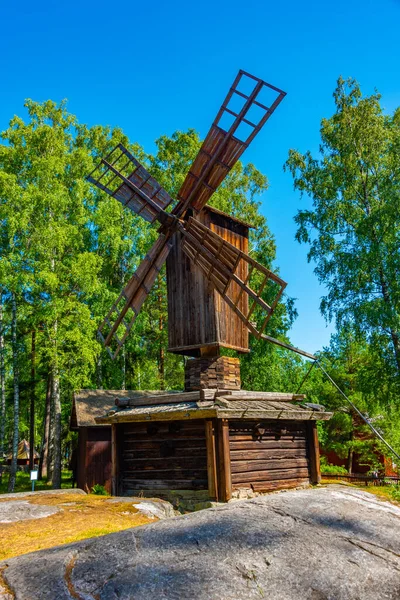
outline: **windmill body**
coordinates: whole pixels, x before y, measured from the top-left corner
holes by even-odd
[[[166,261],[167,271],[169,342],[169,352],[195,357],[206,355],[218,355],[221,348],[229,348],[241,353],[249,352],[249,330],[240,318],[228,305],[202,271],[181,249],[181,240],[178,236]],[[212,208],[206,206],[197,217],[199,221],[241,251],[247,253],[249,225]],[[248,294],[242,294],[237,307],[244,315],[248,309]],[[237,274],[244,282],[247,274],[246,264],[241,264]]]
[[[319,459],[316,420],[330,418],[328,413],[294,404],[305,397],[292,394],[240,390],[239,358],[220,356],[221,348],[231,348],[242,354],[249,351],[249,333],[312,358],[313,356],[268,336],[264,331],[287,284],[248,255],[248,224],[208,206],[208,201],[252,140],[286,95],[281,90],[241,70],[229,91],[175,199],[168,194],[127,149],[120,145],[104,158],[89,177],[90,181],[149,222],[158,224],[159,237],[124,288],[99,328],[99,335],[113,358],[117,356],[164,263],[167,268],[169,335],[169,351],[189,357],[185,367],[185,388],[183,392],[91,391],[89,396],[115,398],[115,407],[94,419],[102,435],[108,435],[106,426],[111,426],[111,443],[104,446],[111,455],[111,488],[113,494],[162,496],[182,500],[216,499],[225,501],[244,491],[249,494],[319,482]],[[88,450],[82,422],[81,456],[98,455]],[[77,414],[93,414],[86,395]]]

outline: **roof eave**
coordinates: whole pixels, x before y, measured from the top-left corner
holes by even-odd
[[[321,411],[305,410],[284,410],[278,409],[272,410],[242,409],[228,409],[215,406],[215,407],[182,409],[174,411],[151,413],[143,412],[139,414],[135,414],[131,409],[124,409],[102,417],[98,417],[94,420],[100,425],[115,424],[126,422],[140,422],[161,421],[184,420],[213,418],[222,419],[239,419],[244,420],[249,419],[272,420],[310,421],[325,420],[329,420],[333,413]]]

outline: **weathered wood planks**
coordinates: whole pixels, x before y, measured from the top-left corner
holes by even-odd
[[[296,456],[286,457],[280,457],[273,459],[255,459],[251,457],[246,460],[232,460],[231,456],[231,467],[232,477],[234,473],[241,474],[249,474],[253,471],[263,471],[267,470],[269,471],[287,469],[296,468],[304,468],[308,469],[309,462],[307,458],[297,455]]]
[[[123,431],[121,438],[122,451],[121,464],[121,476],[124,493],[131,493],[149,489],[204,490],[208,489],[206,435],[203,420],[176,422],[127,423],[122,425]]]
[[[210,498],[218,501],[219,497],[218,484],[217,457],[216,448],[216,424],[215,420],[207,419],[205,422],[205,429],[207,453],[207,468],[208,490]]]
[[[310,457],[308,451],[307,430],[304,422],[292,422],[288,421],[278,422],[271,421],[260,424],[256,421],[236,421],[230,421],[229,432],[229,439],[232,482],[233,488],[248,487],[256,491],[265,491],[298,485],[298,481],[305,483],[309,481],[310,473]],[[256,435],[261,428],[263,435]]]
[[[244,473],[236,474],[232,474],[232,483],[245,483],[273,481],[277,481],[289,479],[308,478],[309,476],[309,471],[308,467],[301,468],[293,467],[286,469],[282,469],[255,471],[251,471]]]
[[[167,480],[150,480],[142,479],[126,478],[124,481],[124,493],[128,495],[134,495],[141,491],[152,490],[207,490],[207,478],[196,480],[183,479]]]
[[[317,427],[315,422],[307,423],[308,442],[308,446],[310,459],[310,478],[312,483],[316,484],[320,483],[321,479],[320,466],[320,458],[319,447],[318,434]]]
[[[309,483],[309,477],[290,479],[286,480],[274,481],[252,482],[251,487],[253,491],[262,493],[285,489],[289,489],[305,485]],[[241,486],[234,485],[233,488],[240,488]]]
[[[120,408],[140,406],[147,406],[179,403],[187,401],[197,401],[201,399],[199,392],[165,392],[159,393],[154,392],[154,393],[147,395],[133,396],[128,398],[124,397],[115,399],[115,405]],[[209,393],[210,398],[214,398],[214,394]],[[203,394],[203,399],[206,399],[207,394]],[[203,391],[207,393],[207,390]]]
[[[218,473],[219,499],[224,502],[226,502],[230,500],[232,496],[232,481],[230,457],[229,438],[229,425],[228,420],[222,419],[217,421],[217,431]]]
[[[127,423],[113,426],[115,440],[117,432],[121,451],[120,458],[113,453],[114,468],[113,477],[117,477],[118,466],[123,493],[137,493],[150,490],[207,490],[210,498],[225,502],[232,498],[232,489],[250,488],[256,491],[266,491],[287,488],[318,481],[317,431],[314,423],[305,421],[238,419],[207,418],[185,421],[154,421]]]
[[[248,352],[248,331],[239,318],[226,304],[219,294],[209,283],[199,268],[181,250],[181,236],[178,232],[173,239],[173,246],[167,261],[168,317],[169,351],[196,357],[200,355],[200,348],[209,347],[228,347],[243,352]],[[218,212],[214,213],[212,208],[207,208],[198,215],[198,219],[227,241],[244,252],[248,251],[248,226]],[[243,313],[247,312],[248,303],[247,294],[242,294],[238,306]],[[244,280],[247,274],[244,268],[236,273]]]
[[[255,401],[260,400],[287,402],[305,400],[306,395],[274,392],[253,392],[245,390],[240,390],[240,366],[239,359],[232,357],[219,357],[205,358],[188,360],[185,369],[185,380],[190,374],[192,365],[196,365],[196,377],[198,369],[203,373],[209,369],[216,371],[214,375],[207,375],[201,382],[205,384],[207,378],[216,379],[226,376],[231,378],[234,374],[236,381],[234,385],[235,389],[225,388],[222,384],[217,387],[209,388],[200,385],[193,391],[187,389],[183,392],[174,392],[158,391],[134,393],[130,396],[116,397],[115,405],[120,408],[140,406],[148,406],[178,403],[188,401],[201,401],[212,400],[216,398],[225,399],[231,402],[235,400]]]

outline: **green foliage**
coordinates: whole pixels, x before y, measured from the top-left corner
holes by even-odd
[[[184,358],[168,353],[166,274],[163,268],[119,357],[113,363],[96,339],[96,329],[156,238],[158,230],[123,208],[118,202],[87,183],[85,177],[99,160],[120,142],[129,148],[171,194],[175,197],[201,144],[198,134],[192,130],[159,137],[154,155],[146,154],[138,144],[131,143],[120,129],[100,126],[88,127],[67,111],[66,103],[36,102],[29,100],[25,104],[28,118],[14,117],[2,135],[3,143],[0,147],[0,216],[2,224],[0,242],[0,273],[5,304],[4,320],[6,340],[5,353],[7,381],[7,437],[10,438],[12,411],[10,328],[10,293],[16,291],[18,301],[18,335],[21,400],[20,434],[29,437],[29,404],[31,391],[30,332],[36,330],[36,441],[43,431],[44,404],[48,374],[52,373],[59,380],[61,395],[62,434],[64,446],[68,445],[68,424],[72,391],[84,387],[118,389],[181,389],[183,385]],[[252,165],[243,165],[239,161],[211,200],[214,206],[250,222],[257,228],[250,232],[250,254],[275,272],[275,244],[264,217],[259,212],[259,195],[267,189],[267,178]],[[297,364],[285,353],[252,340],[257,376],[253,376],[248,356],[243,359],[244,382],[256,389],[282,389],[293,384],[290,366]],[[271,325],[271,334],[285,337],[295,313],[292,300],[277,306]]]
[[[396,485],[390,490],[392,499],[398,502],[400,502],[400,486],[398,485]]]
[[[75,116],[68,114],[65,103],[27,101],[26,105],[28,119],[14,117],[2,137],[4,142],[0,147],[0,273],[4,303],[4,316],[7,407],[7,438],[11,434],[12,392],[10,317],[10,295],[15,291],[18,303],[18,340],[21,399],[20,433],[27,437],[29,428],[30,374],[30,333],[36,330],[36,436],[42,434],[47,375],[54,372],[60,380],[63,436],[66,444],[72,391],[81,388],[182,389],[184,358],[168,353],[166,274],[163,268],[118,359],[112,362],[95,338],[97,327],[155,239],[158,230],[86,182],[85,177],[99,160],[119,142],[127,146],[175,198],[202,141],[193,129],[157,139],[155,154],[148,154],[137,144],[131,143],[120,129],[79,124]],[[399,160],[399,111],[388,117],[382,113],[378,95],[363,98],[356,82],[339,80],[335,95],[336,115],[321,122],[322,156],[318,159],[291,150],[287,165],[294,177],[295,187],[313,198],[313,209],[297,214],[298,241],[310,244],[309,259],[316,261],[316,274],[329,288],[321,306],[324,315],[337,321],[338,333],[319,357],[324,366],[350,398],[377,425],[392,444],[400,448],[400,382],[397,349],[399,326]],[[250,231],[249,254],[276,273],[275,243],[265,218],[260,213],[260,195],[268,188],[268,180],[252,165],[237,163],[210,201],[217,208],[253,224],[256,228]],[[315,366],[302,390],[312,400],[335,412],[332,420],[318,425],[321,446],[345,459],[355,452],[365,464],[375,465],[378,446],[355,419],[343,400]],[[241,357],[242,387],[255,390],[296,391],[309,367],[296,355],[250,337],[251,353]],[[288,334],[296,314],[293,299],[287,298],[277,306],[267,328],[270,335],[290,342]]]
[[[350,325],[362,333],[385,360],[395,376],[400,377],[400,239],[400,108],[391,115],[384,115],[379,94],[363,97],[359,85],[353,79],[345,80],[339,78],[334,95],[336,111],[332,117],[321,121],[321,156],[317,159],[307,152],[290,151],[286,167],[293,175],[295,188],[312,198],[313,209],[299,211],[296,217],[298,228],[296,236],[299,242],[309,244],[309,259],[316,263],[315,271],[320,281],[326,284],[328,291],[321,304],[322,313],[329,319],[335,318],[338,326]]]
[[[320,157],[292,149],[285,167],[292,173],[295,188],[312,199],[312,209],[299,211],[295,219],[298,226],[296,237],[298,241],[309,245],[308,259],[316,264],[315,272],[328,291],[321,303],[322,314],[328,319],[335,319],[339,332],[331,338],[330,347],[321,352],[321,359],[327,371],[361,411],[369,416],[393,446],[400,448],[400,285],[400,152],[400,108],[391,115],[384,115],[378,93],[364,97],[356,81],[339,78],[334,95],[336,110],[333,116],[321,122]],[[360,455],[360,461],[376,466],[376,451],[388,452],[379,443],[371,441],[368,428],[356,424],[345,402],[315,368],[305,388],[310,398],[320,402],[336,413],[332,420],[320,426],[322,444],[325,450],[333,450],[344,459],[351,451]]]
[[[322,455],[320,463],[321,473],[324,475],[348,475],[348,470],[342,466],[338,466],[328,463],[326,457]]]
[[[105,487],[99,484],[96,484],[92,487],[91,492],[92,494],[97,495],[104,496],[108,495],[107,491],[106,491]]]

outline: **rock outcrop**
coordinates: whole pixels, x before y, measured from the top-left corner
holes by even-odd
[[[400,508],[359,490],[337,485],[326,488],[299,490],[259,497],[252,500],[240,501],[117,533],[12,559],[0,565],[3,582],[3,597],[19,600],[129,600],[176,600],[194,598],[198,600],[247,600],[264,598],[270,600],[367,600],[400,599]]]

